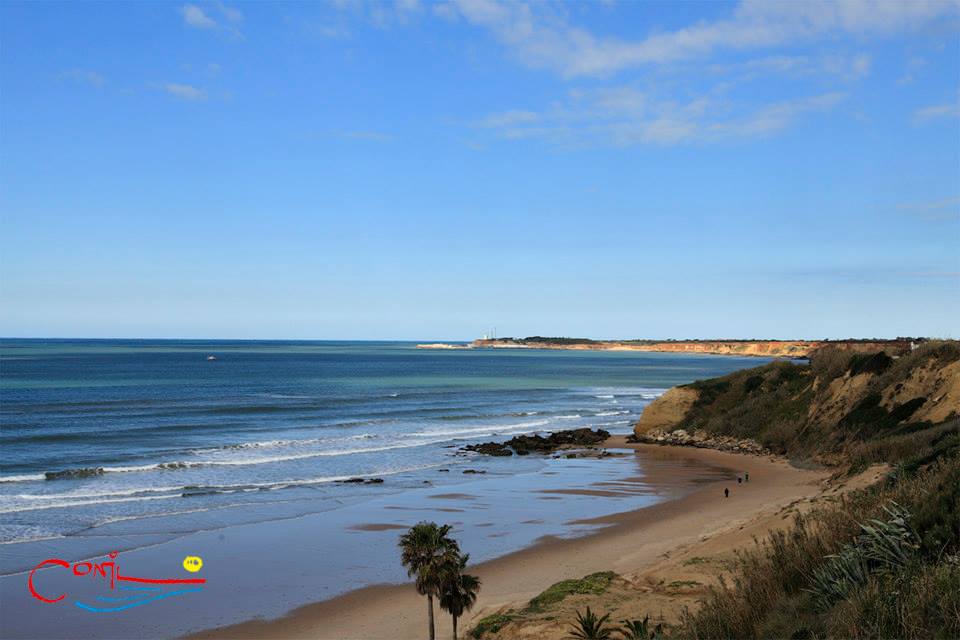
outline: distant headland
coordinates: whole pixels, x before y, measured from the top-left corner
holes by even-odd
[[[428,343],[416,345],[421,349],[548,349],[691,353],[744,356],[805,358],[818,349],[828,346],[859,352],[885,351],[892,355],[908,352],[925,340],[921,338],[900,337],[893,339],[796,340],[711,339],[707,340],[596,340],[580,338],[531,336],[524,338],[481,338],[468,343]]]

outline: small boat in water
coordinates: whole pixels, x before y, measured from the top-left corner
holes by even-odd
[[[212,355],[208,355],[206,359],[209,361],[213,361],[217,360],[216,356]]]

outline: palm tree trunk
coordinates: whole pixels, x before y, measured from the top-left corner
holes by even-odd
[[[457,631],[458,616],[454,615],[452,616],[453,634],[453,640],[457,640],[458,636]]]
[[[429,631],[429,640],[435,640],[435,628],[434,624],[433,603],[433,598],[431,594],[428,594],[428,609]]]

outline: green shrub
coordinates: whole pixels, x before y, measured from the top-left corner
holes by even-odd
[[[873,519],[867,524],[859,525],[862,531],[853,543],[845,545],[840,552],[827,556],[828,561],[813,571],[811,578],[811,587],[804,589],[813,595],[814,602],[819,609],[826,610],[836,602],[845,598],[854,590],[866,584],[871,574],[897,571],[908,563],[919,547],[919,540],[909,523],[910,515],[907,510],[894,503],[883,508],[891,518],[885,521]]]
[[[478,639],[482,638],[486,634],[496,634],[502,628],[517,616],[512,611],[505,614],[493,614],[485,617],[480,620],[470,633],[473,638]]]
[[[561,601],[568,596],[574,594],[603,594],[607,589],[611,581],[618,575],[611,571],[604,571],[591,574],[579,579],[564,580],[556,583],[529,601],[527,610],[534,612],[541,611],[546,608]]]
[[[697,612],[686,611],[674,636],[692,639],[790,637],[897,638],[960,637],[960,589],[956,589],[960,562],[960,459],[952,437],[944,437],[937,459],[912,469],[904,463],[886,481],[797,519],[789,530],[777,531],[737,557],[732,576],[711,589]]]

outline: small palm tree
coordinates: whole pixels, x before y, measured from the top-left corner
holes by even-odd
[[[414,578],[417,592],[427,596],[428,606],[429,640],[435,640],[435,629],[433,609],[433,596],[438,593],[447,568],[458,562],[460,556],[458,543],[448,536],[452,527],[448,525],[438,525],[432,522],[420,522],[402,535],[399,542],[402,563],[407,569],[409,576]]]
[[[439,594],[439,603],[441,608],[452,615],[453,640],[457,640],[457,625],[459,617],[475,604],[481,583],[478,577],[464,573],[470,554],[464,554],[459,557],[456,562],[447,567],[444,574]]]
[[[577,610],[577,620],[572,629],[570,638],[574,640],[610,640],[612,632],[611,628],[605,625],[610,616],[609,613],[599,617],[591,611],[588,605],[584,614]]]

